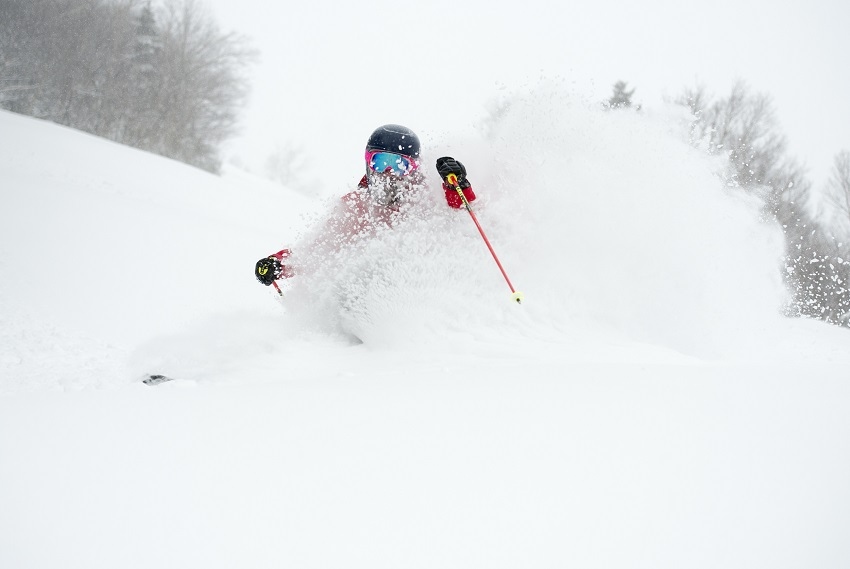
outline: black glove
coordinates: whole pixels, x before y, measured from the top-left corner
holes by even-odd
[[[259,260],[256,264],[255,271],[255,275],[258,281],[267,286],[271,285],[273,281],[280,277],[282,270],[281,263],[275,257],[267,257]]]
[[[451,157],[442,157],[436,160],[436,165],[438,172],[444,181],[448,184],[448,176],[453,173],[457,178],[459,186],[463,189],[470,187],[470,183],[466,178],[466,169],[462,163]]]

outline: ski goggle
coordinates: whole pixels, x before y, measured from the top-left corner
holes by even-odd
[[[372,171],[380,173],[390,173],[401,176],[409,174],[418,167],[418,163],[410,157],[404,155],[381,151],[367,151],[365,157],[368,166]]]

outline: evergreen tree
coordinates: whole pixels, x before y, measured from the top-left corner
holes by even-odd
[[[627,82],[621,81],[617,81],[613,87],[613,93],[606,103],[606,107],[610,109],[632,108],[632,103],[631,99],[636,89],[627,90]],[[639,105],[635,110],[640,110]]]
[[[133,78],[133,91],[128,98],[128,104],[132,110],[132,121],[128,123],[123,136],[125,143],[147,150],[154,150],[154,143],[158,126],[158,96],[160,79],[158,69],[161,63],[162,48],[160,34],[150,1],[139,12],[135,19],[133,32],[134,36],[131,60],[131,74]]]
[[[149,1],[141,10],[137,17],[134,30],[135,36],[133,63],[141,75],[150,77],[154,72],[154,65],[161,48],[159,41],[159,35],[155,18]]]

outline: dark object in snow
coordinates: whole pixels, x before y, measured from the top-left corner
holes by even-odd
[[[436,166],[439,174],[445,183],[448,183],[449,175],[454,173],[462,190],[472,187],[470,183],[466,178],[466,168],[461,162],[451,157],[442,157],[437,159]]]
[[[165,382],[172,381],[174,378],[159,374],[151,374],[141,381],[147,385],[157,385]]]
[[[282,276],[282,266],[279,260],[273,255],[268,257],[261,259],[256,263],[255,270],[255,276],[258,281],[267,286],[271,285],[274,281]]]
[[[414,158],[418,158],[420,154],[420,142],[418,137],[413,131],[406,127],[394,124],[388,124],[378,128],[372,133],[367,142],[366,151],[382,151],[406,156]]]

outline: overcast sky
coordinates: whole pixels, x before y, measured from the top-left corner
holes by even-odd
[[[850,149],[850,33],[850,4],[845,0],[776,1],[726,0],[692,3],[679,0],[545,2],[541,0],[434,0],[425,2],[374,0],[357,2],[325,1],[271,3],[266,0],[206,0],[224,29],[248,34],[263,56],[254,73],[253,97],[245,115],[243,135],[231,145],[231,153],[249,163],[261,162],[277,143],[303,144],[315,160],[322,154],[335,160],[350,160],[356,173],[362,169],[360,151],[373,127],[395,121],[415,129],[426,140],[470,129],[485,113],[488,102],[511,91],[533,85],[540,77],[557,78],[581,96],[607,99],[613,83],[621,78],[637,89],[633,100],[649,108],[660,105],[664,95],[675,96],[685,87],[701,83],[718,96],[727,94],[736,78],[745,80],[753,91],[771,94],[792,154],[808,165],[813,182],[822,184],[839,149]]]

